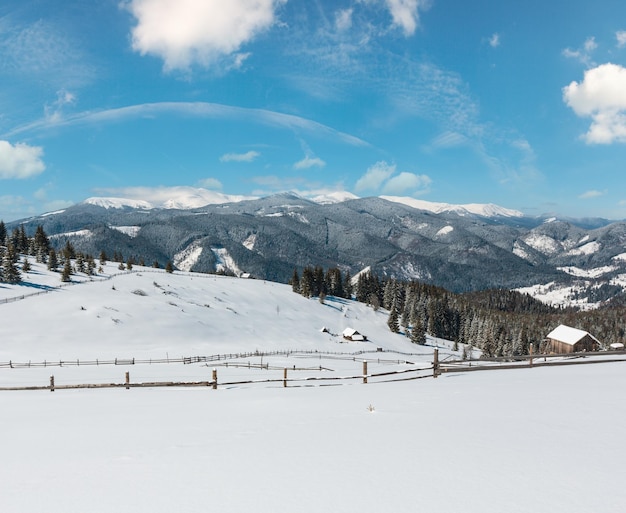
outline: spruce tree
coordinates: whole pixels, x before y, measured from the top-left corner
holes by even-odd
[[[394,302],[390,311],[388,319],[387,324],[390,330],[394,333],[399,333],[400,329],[399,322],[399,316],[397,308]]]
[[[174,269],[173,265],[171,261],[168,261],[166,265],[165,269],[167,273],[173,273]]]
[[[59,265],[56,251],[52,247],[49,252],[48,259],[48,270],[53,271],[57,271],[58,269],[58,265]]]
[[[3,270],[3,281],[7,283],[19,283],[21,280],[21,274],[16,264],[17,254],[16,250],[13,244],[9,243],[4,253],[2,264]]]
[[[65,261],[62,273],[61,274],[61,281],[64,282],[70,282],[71,280],[72,271],[71,262],[69,258],[68,257]]]
[[[289,283],[292,287],[292,291],[296,293],[300,293],[300,279],[296,268],[294,268],[292,276],[289,282]]]
[[[1,246],[5,245],[7,234],[6,226],[3,220],[0,220],[0,246]]]
[[[25,272],[25,273],[30,271],[31,270],[31,266],[29,261],[27,257],[25,257],[22,266],[22,271]]]

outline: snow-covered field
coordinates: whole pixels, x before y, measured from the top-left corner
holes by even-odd
[[[626,450],[620,441],[626,418],[622,405],[626,363],[454,374],[412,381],[367,383],[355,379],[336,386],[319,386],[318,382],[273,383],[191,388],[150,388],[0,392],[1,510],[12,513],[133,512],[382,512],[622,512],[626,503],[623,466]],[[298,367],[290,375],[359,375],[362,357],[369,359],[370,372],[430,365],[433,347],[417,347],[386,329],[386,314],[349,301],[327,300],[325,305],[292,293],[290,287],[267,282],[212,276],[169,274],[136,267],[133,273],[109,277],[118,271],[111,263],[100,278],[0,306],[0,362],[13,362],[126,358],[160,358],[276,350],[310,350],[320,354],[232,359],[230,364],[250,362],[251,369],[217,366],[221,382],[242,378],[259,379],[282,376],[281,367]],[[132,381],[209,379],[213,363],[148,365],[54,366],[43,368],[0,368],[0,386],[45,385],[53,373],[57,384],[122,381],[128,371]],[[35,265],[23,286],[0,286],[0,300],[60,285],[59,278]],[[348,326],[367,334],[369,342],[346,343],[338,335]],[[442,359],[454,353],[441,348]],[[271,369],[253,369],[262,363]]]

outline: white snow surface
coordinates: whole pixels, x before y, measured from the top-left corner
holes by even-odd
[[[449,225],[442,228],[437,232],[436,236],[443,236],[448,234],[452,232],[455,229],[451,226]]]
[[[588,335],[597,341],[598,340],[587,332],[579,329],[564,325],[559,325],[547,335],[547,339],[548,338],[554,339],[569,345],[574,345],[583,338]]]
[[[571,266],[565,267],[558,267],[557,269],[577,277],[588,278],[597,278],[618,269],[614,266],[604,266],[596,268],[590,269],[583,269]]]
[[[141,228],[140,226],[110,226],[110,228],[125,234],[132,238],[136,237],[138,234]]]
[[[590,255],[596,253],[601,249],[601,245],[595,241],[587,243],[582,246],[575,248],[571,249],[568,253],[570,255]]]
[[[229,271],[236,275],[236,276],[240,277],[244,274],[242,270],[238,267],[235,261],[225,248],[211,248],[211,250],[214,254],[217,261],[216,268],[215,270],[218,272]]]
[[[244,244],[242,245],[248,249],[248,250],[253,251],[256,243],[257,238],[257,234],[250,234],[246,239],[242,244]]]
[[[190,271],[197,262],[202,253],[203,247],[202,249],[200,241],[194,241],[183,250],[177,253],[173,258],[173,262],[174,266],[182,271]]]
[[[622,485],[626,446],[619,443],[626,420],[622,392],[626,384],[625,363],[453,374],[413,381],[361,383],[361,379],[339,386],[263,384],[189,388],[151,388],[0,392],[2,510],[13,513],[105,513],[233,512],[363,513],[428,511],[436,513],[621,512],[626,501],[626,489]],[[51,287],[53,291],[0,305],[2,340],[0,362],[147,357],[224,354],[233,352],[310,349],[314,358],[247,358],[252,364],[269,363],[280,370],[240,369],[217,366],[221,382],[239,376],[264,379],[283,376],[282,368],[324,366],[324,375],[359,375],[361,361],[322,356],[325,351],[353,353],[378,347],[411,353],[411,357],[386,352],[369,354],[370,370],[406,368],[407,364],[377,363],[375,358],[409,360],[416,365],[432,362],[432,347],[413,346],[404,336],[391,334],[386,325],[387,314],[350,301],[327,298],[326,304],[294,294],[289,286],[256,280],[164,272],[134,266],[134,271],[118,274],[114,264],[107,264],[102,274],[91,279],[81,274],[73,278],[81,283],[59,288],[60,278],[35,262],[22,285],[0,285],[0,298],[14,298]],[[165,364],[16,368],[0,367],[0,386],[47,384],[53,373],[58,384],[122,382],[127,371],[133,381],[210,379],[210,364]],[[344,343],[338,335],[349,326],[366,335],[371,342]],[[293,371],[293,376],[306,376],[310,371]],[[440,358],[454,354],[443,348]]]
[[[59,239],[77,237],[90,238],[93,234],[89,229],[82,229],[84,230],[79,230],[71,232],[67,232],[55,234],[49,236],[50,239]]]
[[[397,203],[403,204],[417,209],[429,211],[434,213],[453,212],[463,216],[469,214],[487,217],[522,217],[525,215],[520,211],[509,209],[492,204],[467,204],[457,205],[445,203],[425,201],[410,197],[386,196],[379,196],[383,199]]]
[[[358,199],[359,197],[347,191],[337,191],[333,192],[322,194],[312,197],[311,200],[317,203],[322,204],[330,204],[339,203],[350,200]]]
[[[534,249],[544,254],[554,254],[562,250],[563,246],[558,242],[552,238],[545,235],[535,233],[531,232],[522,239],[528,245]]]

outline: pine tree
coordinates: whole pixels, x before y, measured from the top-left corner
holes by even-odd
[[[16,264],[17,253],[15,248],[13,244],[9,243],[4,253],[2,264],[3,270],[3,281],[12,284],[21,282],[21,274]]]
[[[4,246],[6,241],[7,235],[6,225],[5,224],[3,220],[0,220],[0,246]]]
[[[413,343],[421,345],[426,345],[426,338],[424,329],[421,320],[418,320],[411,330],[411,334],[410,338]]]
[[[173,273],[174,269],[173,265],[171,261],[168,261],[166,265],[165,269],[167,273]]]
[[[300,293],[300,279],[296,268],[294,268],[291,279],[290,279],[289,283],[292,287],[292,291],[296,293]]]
[[[48,270],[53,271],[57,271],[58,269],[58,260],[56,252],[52,247],[49,252],[48,259]]]
[[[100,266],[104,266],[106,263],[108,259],[108,258],[105,251],[103,250],[102,249],[99,256]]]
[[[391,308],[388,319],[387,324],[390,330],[394,333],[400,333],[399,319],[399,315],[397,307],[395,301]]]
[[[29,261],[27,257],[25,257],[22,266],[22,272],[28,273],[31,269],[31,266]]]
[[[70,282],[71,280],[72,271],[71,260],[68,258],[66,258],[64,264],[63,270],[61,274],[61,281],[64,282]]]

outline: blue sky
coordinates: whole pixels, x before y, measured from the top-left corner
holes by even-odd
[[[0,6],[0,219],[7,221],[62,208],[92,196],[143,197],[164,193],[168,187],[202,187],[227,194],[264,195],[289,190],[308,196],[345,190],[359,196],[394,195],[447,203],[494,203],[533,215],[550,212],[577,217],[626,218],[626,4],[621,0],[578,1],[422,0],[170,0],[4,0]]]

